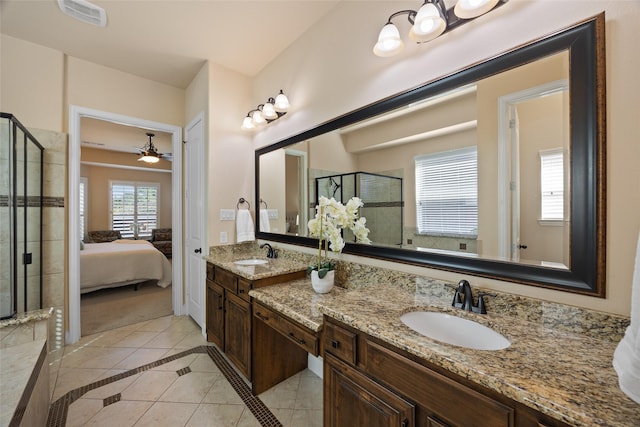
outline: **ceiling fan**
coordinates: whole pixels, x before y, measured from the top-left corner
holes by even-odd
[[[152,138],[156,135],[150,132],[145,134],[149,137],[148,143],[143,147],[139,149],[141,156],[137,161],[143,161],[147,163],[157,163],[161,159],[165,159],[171,161],[171,155],[167,154],[159,153],[153,143]]]

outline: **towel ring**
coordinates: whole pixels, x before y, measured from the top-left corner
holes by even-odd
[[[250,203],[245,199],[241,197],[238,202],[237,205],[237,207],[238,211],[241,205],[246,203],[247,204],[247,208],[249,211],[250,207]]]
[[[261,206],[264,205],[264,208],[267,209],[268,209],[268,206],[266,202],[262,199],[260,199],[260,202]]]

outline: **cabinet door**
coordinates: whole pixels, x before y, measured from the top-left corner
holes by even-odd
[[[211,281],[207,280],[207,288],[206,305],[207,303],[206,318],[207,340],[214,343],[221,349],[224,349],[224,289]]]
[[[415,406],[401,397],[370,379],[330,354],[325,353],[324,408],[324,425],[331,427],[351,427],[356,426],[379,427],[413,427],[415,419]]]
[[[225,352],[228,357],[243,374],[249,379],[250,375],[251,347],[251,305],[247,302],[235,295],[227,292],[226,297],[225,330]]]

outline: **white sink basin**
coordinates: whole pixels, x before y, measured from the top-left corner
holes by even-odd
[[[492,329],[474,321],[465,319],[445,313],[437,312],[419,311],[407,313],[401,316],[401,321],[410,328],[419,333],[435,340],[454,345],[479,350],[501,350],[510,346],[510,342],[502,335]]]
[[[234,261],[234,264],[246,266],[261,265],[268,263],[268,261],[263,259],[243,259],[245,260],[240,260]]]

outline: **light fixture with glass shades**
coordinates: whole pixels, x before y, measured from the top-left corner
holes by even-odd
[[[409,33],[409,40],[418,43],[423,43],[435,39],[445,32],[453,29],[506,3],[509,0],[457,0],[454,6],[447,9],[444,0],[426,0],[418,10],[402,10],[391,14],[379,34],[378,40],[373,49],[374,54],[381,57],[393,56],[402,50],[404,43],[400,36],[400,32],[391,19],[405,14],[411,26]]]
[[[279,93],[275,98],[271,97],[264,104],[260,104],[254,109],[248,112],[242,123],[242,129],[247,130],[251,130],[260,127],[280,118],[285,115],[290,106],[288,99],[281,89]]]
[[[163,155],[157,151],[156,147],[153,145],[152,138],[156,135],[152,133],[146,133],[149,139],[148,143],[144,147],[139,150],[142,155],[137,161],[143,161],[147,163],[157,163],[161,159]]]

